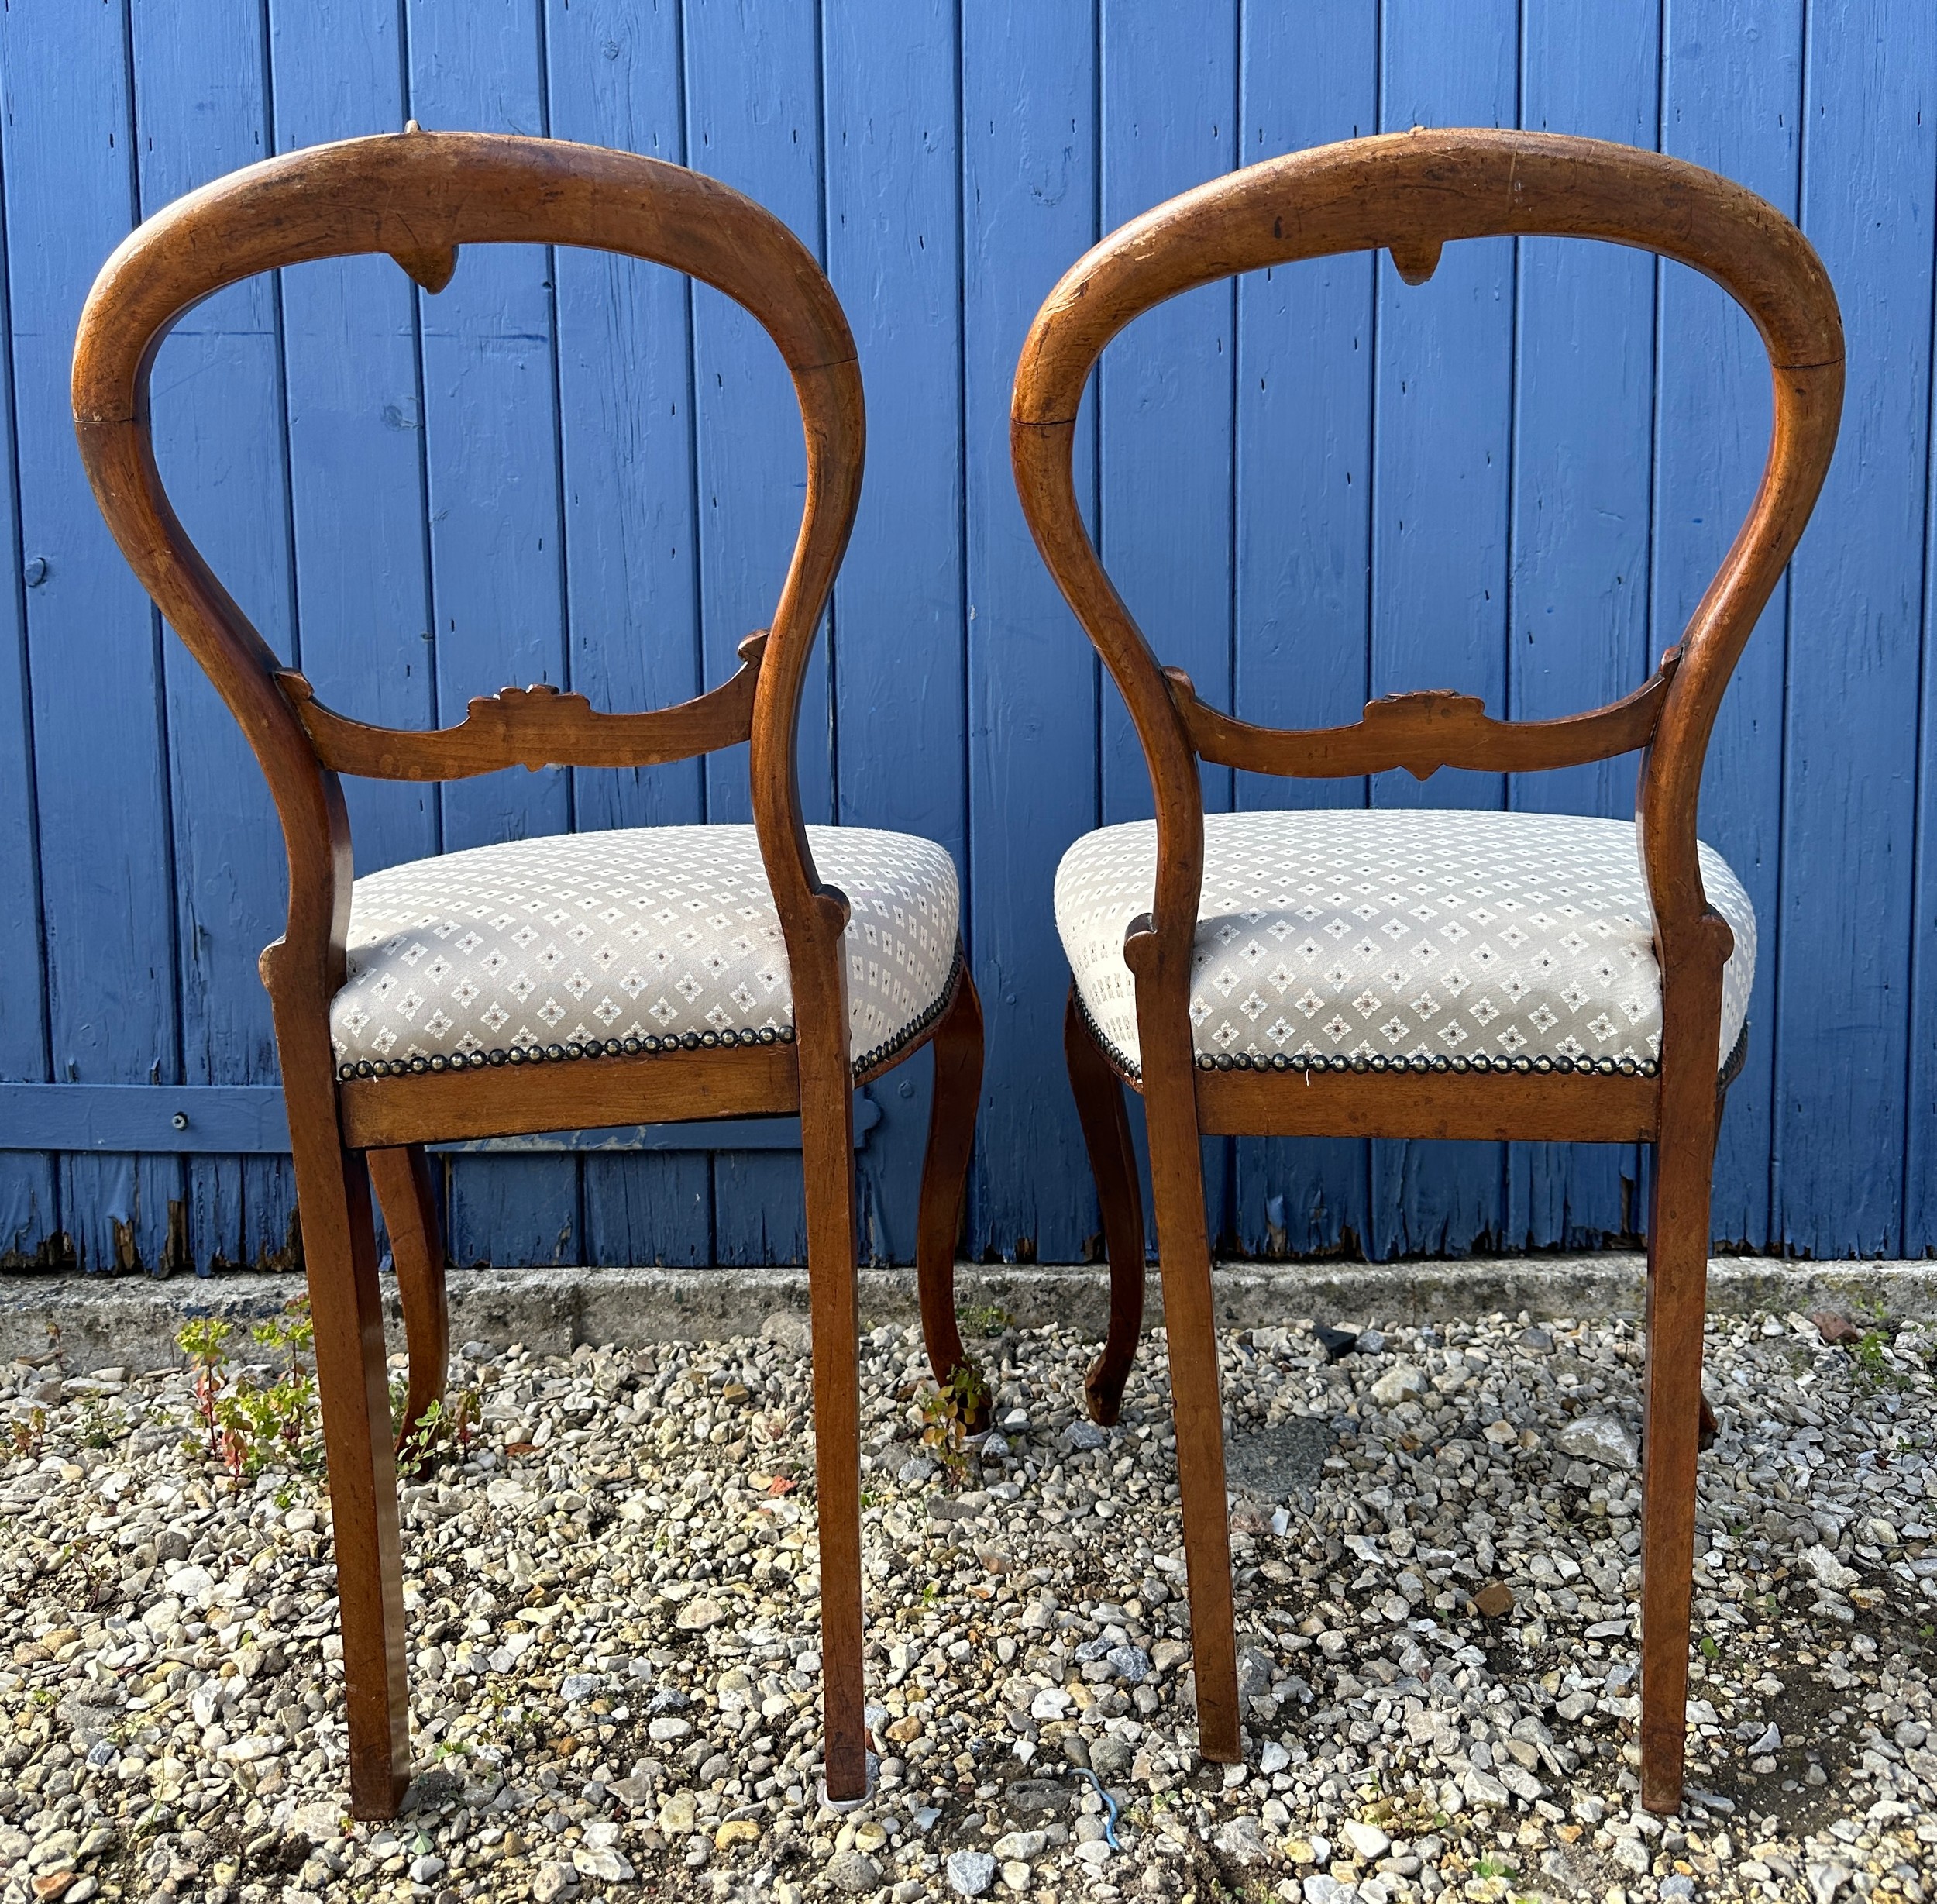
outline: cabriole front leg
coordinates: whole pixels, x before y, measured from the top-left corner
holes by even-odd
[[[1104,1426],[1114,1425],[1120,1420],[1122,1395],[1134,1361],[1143,1317],[1145,1286],[1144,1217],[1123,1085],[1089,1031],[1076,987],[1072,984],[1065,1011],[1065,1048],[1067,1069],[1098,1196],[1110,1279],[1110,1306],[1106,1343],[1088,1375],[1085,1390],[1092,1418]]]
[[[934,1379],[945,1391],[953,1389],[965,1409],[962,1419],[966,1432],[979,1433],[989,1425],[989,1397],[982,1375],[962,1343],[955,1307],[955,1263],[979,1101],[983,1066],[983,1023],[976,989],[965,962],[959,966],[955,993],[931,1039],[934,1068],[927,1141],[920,1186],[917,1248],[917,1278],[924,1336]]]
[[[405,1331],[408,1362],[408,1389],[395,1442],[400,1461],[413,1466],[428,1450],[415,1445],[422,1424],[442,1400],[447,1385],[449,1340],[447,1291],[442,1242],[431,1172],[422,1145],[373,1151],[367,1154],[371,1179],[390,1238]]]

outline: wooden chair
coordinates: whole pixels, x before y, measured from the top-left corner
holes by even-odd
[[[868,1784],[863,1703],[852,1090],[933,1042],[938,1069],[918,1223],[923,1316],[941,1379],[963,1364],[949,1286],[982,1066],[980,1009],[959,946],[955,876],[942,849],[908,837],[802,825],[795,735],[803,673],[854,516],[863,470],[864,402],[852,339],[834,294],[811,256],[778,220],[724,184],[631,154],[532,139],[411,129],[288,154],[215,181],[143,224],[106,263],[84,311],[72,387],[80,446],[100,506],[132,566],[242,724],[272,790],[291,863],[287,931],[263,954],[288,1106],[328,1458],[347,1685],[352,1809],[362,1817],[394,1816],[409,1778],[406,1668],[394,1466],[370,1187],[373,1176],[393,1237],[407,1320],[411,1420],[442,1391],[447,1350],[442,1248],[423,1148],[425,1142],[661,1121],[800,1113],[808,1234],[823,1615],[826,1789],[836,1799],[861,1796]],[[329,711],[264,643],[176,520],[154,464],[148,420],[150,367],[169,328],[198,300],[249,275],[329,256],[387,253],[430,292],[449,282],[461,246],[490,242],[577,245],[632,255],[688,273],[740,302],[769,333],[790,372],[806,433],[807,480],[800,532],[769,629],[748,638],[731,679],[679,708],[613,715],[545,687],[473,700],[463,722],[428,733],[377,728]],[[511,766],[635,766],[675,760],[749,742],[754,826],[657,828],[513,842],[393,869],[355,883],[340,773],[421,781],[463,778]]]
[[[1094,833],[1074,845],[1058,875],[1058,920],[1075,972],[1066,1030],[1070,1070],[1103,1203],[1113,1292],[1109,1342],[1089,1382],[1095,1413],[1113,1419],[1141,1317],[1144,1236],[1120,1085],[1144,1096],[1174,1397],[1202,1747],[1214,1760],[1241,1757],[1220,1403],[1199,1138],[1212,1133],[1652,1142],[1643,1517],[1642,1800],[1671,1811],[1681,1794],[1711,1172],[1720,1110],[1746,1009],[1753,923],[1746,895],[1695,830],[1705,749],[1730,671],[1802,531],[1830,460],[1841,404],[1842,338],[1834,292],[1814,251],[1786,219],[1744,189],[1688,164],[1607,143],[1514,132],[1423,130],[1314,149],[1243,170],[1165,203],[1103,239],[1051,292],[1027,338],[1013,390],[1011,447],[1020,494],[1041,553],[1128,703],[1154,786],[1155,823]],[[1496,234],[1580,236],[1657,251],[1715,278],[1754,318],[1774,370],[1774,434],[1760,490],[1719,573],[1657,674],[1623,701],[1563,721],[1504,722],[1464,695],[1406,693],[1371,703],[1352,726],[1296,732],[1251,725],[1204,704],[1182,673],[1161,669],[1086,534],[1072,478],[1072,449],[1082,391],[1105,344],[1142,311],[1200,284],[1289,261],[1382,247],[1409,284],[1430,277],[1445,242]],[[1510,773],[1564,766],[1643,749],[1636,825],[1529,814],[1358,812],[1204,815],[1199,763],[1302,778],[1457,767]]]

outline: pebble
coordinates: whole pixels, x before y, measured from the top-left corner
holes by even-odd
[[[1377,1825],[1364,1821],[1348,1820],[1341,1827],[1341,1835],[1358,1858],[1369,1863],[1385,1856],[1392,1842],[1388,1833]]]
[[[949,1887],[958,1895],[966,1898],[979,1898],[989,1889],[996,1877],[997,1859],[989,1853],[959,1850],[947,1858],[945,1869]]]
[[[1560,1451],[1581,1460],[1631,1469],[1638,1465],[1639,1450],[1636,1437],[1624,1424],[1607,1417],[1593,1416],[1571,1421],[1560,1431],[1557,1441]]]
[[[880,1882],[881,1869],[876,1858],[852,1847],[836,1855],[827,1867],[827,1878],[835,1888],[850,1895],[858,1895],[874,1890]]]
[[[1371,1386],[1371,1398],[1384,1407],[1394,1407],[1405,1401],[1415,1399],[1426,1393],[1426,1378],[1423,1372],[1412,1364],[1402,1363],[1388,1369]]]
[[[185,1378],[135,1372],[34,1401],[49,1369],[0,1367],[0,1417],[22,1424],[0,1468],[0,1874],[20,1868],[64,1902],[492,1904],[617,1896],[925,1899],[955,1895],[1181,1901],[1216,1862],[1260,1895],[1314,1904],[1481,1904],[1620,1889],[1625,1904],[1760,1904],[1771,1894],[1892,1898],[1937,1861],[1937,1714],[1926,1627],[1937,1626],[1937,1331],[1879,1327],[1837,1346],[1801,1316],[1711,1322],[1705,1371],[1722,1427],[1701,1465],[1690,1720],[1690,1802],[1679,1820],[1636,1819],[1639,1479],[1630,1459],[1643,1358],[1633,1325],[1495,1316],[1423,1329],[1381,1319],[1334,1362],[1307,1324],[1220,1338],[1237,1499],[1231,1527],[1249,1765],[1209,1767],[1196,1757],[1185,1574],[1161,1344],[1145,1350],[1112,1431],[1086,1421],[1082,1386],[1095,1345],[1070,1330],[1013,1332],[987,1351],[999,1434],[939,1464],[923,1449],[919,1338],[891,1326],[862,1341],[869,1722],[882,1755],[870,1799],[849,1810],[821,1806],[817,1551],[804,1335],[549,1356],[473,1344],[454,1358],[453,1388],[477,1393],[477,1439],[403,1493],[417,1787],[392,1826],[348,1822],[328,1504],[311,1472],[273,1472],[239,1489],[196,1451]],[[1120,1805],[1113,1849],[1082,1766]]]
[[[532,1895],[535,1904],[549,1904],[577,1889],[578,1875],[572,1863],[550,1860],[540,1866],[532,1883]]]

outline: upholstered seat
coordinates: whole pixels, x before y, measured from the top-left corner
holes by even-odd
[[[1661,987],[1649,905],[1631,822],[1524,813],[1332,810],[1215,814],[1205,817],[1205,866],[1194,952],[1191,1011],[1199,1066],[1287,1069],[1656,1070],[1660,1051]],[[1121,952],[1126,928],[1151,906],[1157,852],[1153,822],[1104,828],[1075,842],[1062,859],[1055,882],[1055,915],[1085,1014],[1120,1066],[1137,1076],[1141,1063],[1133,982]],[[1699,855],[1708,897],[1736,935],[1724,979],[1719,1062],[1732,1050],[1745,1023],[1755,954],[1755,918],[1746,892],[1721,856],[1704,844]]]
[[[697,825],[610,831],[513,841],[397,866],[355,881],[348,945],[348,981],[332,1003],[330,1029],[343,1076],[792,1039],[793,993],[777,911],[751,825]],[[920,838],[845,826],[807,829],[819,876],[846,894],[851,1055],[857,1072],[879,1062],[929,1025],[949,997],[957,955],[959,894],[947,851]]]

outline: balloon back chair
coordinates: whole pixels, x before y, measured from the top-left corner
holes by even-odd
[[[1101,241],[1054,288],[1027,335],[1013,390],[1011,446],[1020,495],[1041,553],[1127,701],[1154,783],[1155,821],[1094,832],[1072,846],[1056,880],[1057,922],[1073,969],[1065,1049],[1104,1211],[1113,1289],[1110,1339],[1089,1382],[1092,1409],[1113,1419],[1141,1317],[1144,1233],[1121,1086],[1144,1097],[1175,1417],[1202,1750],[1229,1763],[1241,1756],[1220,1400],[1199,1138],[1227,1134],[1647,1142],[1656,1147],[1649,1243],[1643,1480],[1642,1785],[1646,1806],[1674,1809],[1681,1785],[1711,1176],[1722,1096],[1739,1063],[1753,950],[1753,915],[1738,881],[1696,833],[1704,752],[1730,672],[1808,518],[1834,447],[1843,385],[1841,320],[1821,262],[1791,223],[1748,191],[1686,163],[1608,143],[1515,132],[1422,130],[1313,149],[1239,171],[1165,202]],[[1445,243],[1492,235],[1577,236],[1675,258],[1720,283],[1756,322],[1774,372],[1774,430],[1761,487],[1719,572],[1657,672],[1626,700],[1565,720],[1495,720],[1477,699],[1441,691],[1391,695],[1346,727],[1293,732],[1247,724],[1202,703],[1183,673],[1161,666],[1099,560],[1074,492],[1071,453],[1080,397],[1104,346],[1140,312],[1199,285],[1291,261],[1383,248],[1409,284],[1430,278]],[[1199,763],[1293,777],[1555,768],[1642,751],[1635,823],[1521,814],[1360,811],[1204,814]]]
[[[918,1227],[924,1317],[944,1380],[963,1364],[949,1286],[981,1069],[980,1009],[960,952],[956,878],[942,849],[910,837],[802,824],[795,736],[803,673],[852,526],[862,476],[865,413],[854,343],[836,296],[812,257],[779,222],[736,191],[685,170],[630,154],[537,139],[409,131],[276,157],[212,183],[143,224],[107,261],[83,313],[72,378],[76,429],[96,498],[127,559],[242,725],[271,789],[290,862],[287,928],[261,956],[283,1072],[311,1298],[339,1584],[353,1811],[394,1816],[410,1776],[404,1634],[395,1476],[370,1190],[373,1178],[393,1238],[410,1355],[407,1430],[442,1390],[447,1351],[442,1249],[422,1146],[432,1142],[654,1121],[800,1113],[804,1172],[821,1559],[826,1789],[837,1800],[865,1792],[852,1090],[932,1041],[938,1067]],[[463,721],[428,733],[375,728],[329,710],[268,648],[184,532],[157,473],[149,427],[149,375],[160,343],[184,312],[223,286],[285,265],[353,253],[387,253],[428,292],[449,282],[461,246],[491,242],[576,245],[651,260],[704,281],[745,307],[773,339],[790,374],[805,432],[807,478],[800,529],[769,629],[749,636],[729,680],[677,708],[614,715],[545,686],[472,701]],[[437,782],[520,765],[632,767],[678,760],[748,742],[754,825],[655,828],[511,842],[426,860],[355,880],[340,774]]]

